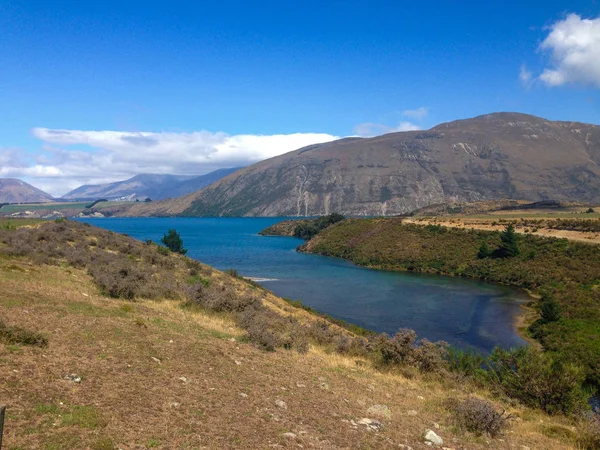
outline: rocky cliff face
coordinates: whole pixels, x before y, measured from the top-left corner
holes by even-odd
[[[514,113],[496,113],[439,125],[429,130],[394,133],[368,139],[352,138],[307,147],[250,166],[180,200],[176,208],[171,204],[153,205],[171,213],[193,216],[295,216],[323,215],[335,212],[350,215],[391,215],[404,213],[432,204],[450,201],[477,201],[508,198],[534,201],[547,199],[598,202],[600,198],[600,126],[567,122],[555,122],[532,116]]]

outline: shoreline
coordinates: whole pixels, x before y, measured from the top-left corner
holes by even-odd
[[[396,272],[417,275],[439,276],[443,277],[462,278],[473,281],[477,281],[492,285],[508,287],[516,290],[522,293],[530,300],[538,300],[540,297],[529,290],[518,286],[491,281],[465,276],[459,276],[449,273],[425,272],[427,271],[416,272],[401,268],[390,268],[382,266],[372,266],[362,265],[355,262],[348,258],[333,256],[315,252],[307,251],[303,244],[296,248],[297,252],[342,259],[362,268],[381,271]],[[527,334],[527,330],[532,323],[537,319],[537,313],[534,308],[528,305],[529,301],[519,304],[519,313],[514,316],[512,322],[512,326],[514,333],[528,344],[539,350],[542,347],[540,343]]]

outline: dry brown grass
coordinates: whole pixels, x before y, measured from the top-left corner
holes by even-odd
[[[452,217],[447,216],[435,218],[413,218],[405,219],[405,223],[413,223],[423,225],[439,225],[452,228],[471,229],[494,231],[503,231],[506,227],[506,222],[500,222],[504,215],[499,214],[497,215],[490,215],[486,218]],[[600,233],[596,232],[553,229],[546,227],[535,228],[528,226],[521,226],[517,220],[511,217],[504,220],[509,221],[515,221],[515,231],[522,234],[529,233],[539,236],[570,239],[574,241],[595,244],[600,243]],[[551,217],[545,220],[553,220]],[[535,216],[524,216],[536,218]]]
[[[467,397],[475,388],[452,380],[441,381],[414,373],[381,372],[362,361],[312,347],[306,356],[290,351],[263,352],[244,340],[244,333],[226,316],[181,308],[181,302],[174,300],[133,302],[101,296],[86,271],[57,266],[35,266],[20,258],[0,257],[0,316],[15,325],[43,333],[49,340],[48,348],[40,348],[0,344],[0,402],[8,404],[4,441],[7,449],[30,448],[55,449],[69,448],[124,449],[157,448],[298,448],[397,448],[400,443],[424,449],[422,432],[438,423],[446,446],[458,449],[511,449],[523,445],[551,450],[573,448],[567,432],[557,436],[548,430],[572,430],[568,419],[547,417],[542,413],[502,404],[519,417],[500,439],[487,440],[455,429],[443,403],[450,397]],[[305,311],[295,310],[268,294],[270,307],[298,315],[301,320],[310,320]],[[369,406],[385,403],[391,410],[391,419],[380,419],[367,414]],[[352,422],[364,417],[377,418],[385,427],[375,432]],[[229,281],[230,277],[214,271],[214,282]],[[81,384],[64,379],[71,373],[82,377]],[[240,290],[253,289],[241,281],[234,281]],[[296,434],[296,439],[283,437],[287,431]],[[276,405],[277,400],[285,402],[285,409]]]

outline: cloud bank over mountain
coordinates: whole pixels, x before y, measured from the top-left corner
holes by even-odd
[[[82,184],[110,182],[127,178],[140,173],[150,173],[192,175],[201,175],[222,168],[244,166],[312,144],[332,141],[339,137],[324,133],[303,133],[268,135],[231,135],[221,132],[200,131],[187,133],[167,132],[149,132],[97,131],[41,128],[33,128],[32,134],[45,144],[38,155],[28,156],[13,149],[0,149],[0,177],[15,177],[35,180],[35,184],[54,195],[60,195]]]

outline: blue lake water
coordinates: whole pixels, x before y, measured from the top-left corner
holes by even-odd
[[[520,305],[527,300],[525,294],[512,288],[459,278],[379,271],[363,268],[341,259],[299,253],[294,250],[302,241],[294,238],[258,236],[259,231],[283,219],[279,218],[112,218],[108,219],[84,219],[83,221],[142,240],[151,239],[158,242],[167,230],[173,228],[180,233],[189,256],[222,270],[235,268],[242,276],[272,280],[260,282],[268,289],[280,296],[299,300],[319,311],[375,331],[393,333],[400,328],[413,328],[420,336],[433,340],[444,340],[456,346],[487,352],[496,346],[508,348],[526,344],[515,332],[514,321],[520,310]]]

